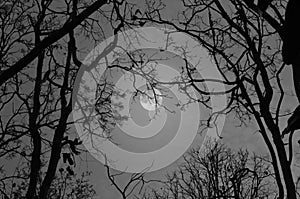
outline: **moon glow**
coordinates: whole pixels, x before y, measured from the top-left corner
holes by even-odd
[[[140,102],[143,108],[144,108],[149,111],[152,111],[157,109],[162,103],[162,98],[161,94],[158,90],[154,88],[154,92],[151,90],[147,90],[144,94],[140,96]]]

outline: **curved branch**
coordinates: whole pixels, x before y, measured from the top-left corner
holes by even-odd
[[[76,27],[89,16],[92,14],[101,7],[108,1],[106,0],[99,0],[94,3],[87,8],[78,15],[64,25],[61,29],[53,31],[49,36],[44,39],[26,55],[16,63],[8,69],[0,72],[0,86],[19,72],[34,60],[40,53],[43,50],[63,37],[68,34],[70,30],[72,30]]]

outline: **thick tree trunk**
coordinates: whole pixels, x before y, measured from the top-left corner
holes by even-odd
[[[295,91],[299,104],[300,102],[300,61],[296,62],[298,63],[293,63],[292,65],[293,75],[293,79]]]
[[[60,91],[61,103],[61,107],[60,118],[59,123],[55,131],[55,133],[52,142],[51,154],[49,163],[45,178],[44,179],[40,189],[39,198],[43,199],[47,198],[48,192],[55,175],[57,167],[60,157],[62,146],[62,142],[64,135],[65,132],[67,128],[67,121],[69,116],[72,111],[72,99],[70,96],[70,100],[67,104],[66,92],[69,85],[69,79],[71,63],[71,54],[70,43],[69,41],[68,53],[65,67],[65,71],[63,83],[62,87]]]
[[[291,169],[286,152],[280,133],[279,127],[274,123],[272,115],[271,115],[269,107],[262,106],[261,109],[263,110],[261,113],[264,119],[266,124],[270,131],[272,135],[273,142],[277,153],[281,171],[283,179],[285,185],[286,193],[288,199],[296,199],[296,188],[293,179],[293,177]],[[275,164],[277,163],[273,163],[273,165]],[[284,197],[283,195],[280,197]],[[282,199],[284,198],[279,198]]]
[[[282,143],[277,143],[279,142],[274,140],[278,154],[280,164],[281,168],[281,172],[282,172],[286,190],[287,196],[288,199],[297,199],[296,194],[296,188],[294,182],[292,173],[290,165],[288,161],[284,146],[282,141],[279,141]]]
[[[36,195],[37,180],[38,180],[41,162],[40,158],[41,150],[41,138],[37,129],[33,129],[31,132],[33,139],[33,144],[34,148],[31,157],[32,158],[30,164],[30,176],[29,185],[27,190],[26,197],[28,199],[33,199]]]
[[[40,157],[41,153],[41,137],[39,133],[38,127],[36,126],[37,120],[40,110],[40,105],[41,107],[39,96],[40,98],[41,87],[41,83],[42,71],[44,60],[44,52],[43,52],[39,55],[38,60],[36,76],[34,92],[33,103],[33,110],[29,115],[29,124],[30,134],[32,139],[33,145],[33,151],[31,156],[30,169],[30,175],[29,186],[26,195],[26,199],[30,199],[34,198],[36,194],[37,180],[39,176],[39,174],[41,163]]]

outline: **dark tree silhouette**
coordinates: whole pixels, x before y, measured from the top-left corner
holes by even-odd
[[[300,36],[299,38],[300,32],[299,28],[296,28],[299,23],[298,19],[300,18],[300,14],[299,12],[300,6],[300,2],[296,0],[289,0],[286,8],[285,15],[285,21],[283,26],[283,30],[284,34],[283,39],[282,54],[283,60],[286,64],[290,64],[292,65],[293,75],[294,85],[297,97],[299,102],[300,102],[300,46]]]
[[[0,169],[0,194],[11,196],[18,192],[15,184],[10,182],[16,181],[17,185],[22,185],[22,191],[17,198],[33,199],[38,198],[42,199],[49,198],[49,194],[58,170],[60,161],[65,164],[64,169],[70,176],[75,176],[76,157],[84,150],[80,147],[81,142],[70,128],[73,123],[70,116],[74,103],[72,99],[72,93],[77,91],[74,87],[74,82],[80,67],[88,67],[81,64],[81,50],[97,44],[108,34],[115,34],[127,25],[125,18],[129,18],[129,12],[134,6],[125,1],[85,0],[81,1],[75,0],[58,1],[54,0],[29,1],[13,0],[0,2],[0,83],[1,87],[0,92],[0,157],[5,166],[10,165],[12,173],[4,171]],[[110,52],[111,48],[106,48],[101,56],[105,56],[107,52]],[[83,41],[84,45],[78,45],[79,38]],[[105,23],[106,33],[102,30]]]
[[[31,51],[22,58],[15,63],[4,70],[2,69],[0,73],[0,85],[4,84],[7,80],[11,78],[19,72],[29,64],[35,59],[37,58],[41,51],[45,50],[48,47],[66,35],[72,30],[76,28],[79,25],[87,18],[96,11],[104,5],[106,4],[107,0],[98,0],[100,1],[95,1],[93,4],[88,7],[78,15],[74,17],[69,21],[63,25],[64,26],[59,29],[53,30],[50,32],[46,34],[49,36],[38,42],[38,43]],[[43,0],[42,2],[45,6],[43,11],[45,12],[47,7],[54,1],[47,1]],[[79,1],[75,0],[74,3],[75,3]]]
[[[264,5],[255,3],[258,1],[244,0],[229,0],[225,1],[215,0],[202,0],[195,2],[187,0],[182,0],[182,3],[185,8],[178,14],[177,18],[171,20],[164,17],[163,12],[164,8],[162,4],[156,3],[151,4],[151,0],[143,17],[136,17],[136,20],[146,20],[153,23],[166,26],[187,34],[199,42],[208,49],[220,72],[225,78],[224,84],[228,85],[229,89],[225,92],[231,93],[226,113],[233,111],[240,119],[242,123],[246,124],[247,118],[254,118],[257,123],[259,131],[269,151],[272,161],[277,185],[279,192],[278,198],[283,199],[286,193],[288,198],[296,199],[296,189],[292,171],[293,145],[293,134],[290,134],[287,144],[282,138],[281,127],[279,123],[282,117],[283,102],[286,92],[283,88],[280,75],[285,68],[286,65],[282,58],[281,47],[287,37],[291,39],[297,30],[292,30],[295,26],[296,22],[289,23],[289,16],[296,15],[298,11],[296,5],[300,2],[292,1],[289,2],[288,8],[285,7],[289,1],[266,1]],[[194,82],[205,81],[205,77],[200,79],[190,77],[191,86],[197,90],[197,86],[193,85]],[[288,24],[292,33],[291,38],[288,34],[287,28]],[[296,75],[300,71],[296,70],[293,75],[295,80],[297,80]],[[296,81],[295,89],[298,97],[299,95]],[[294,22],[300,17],[291,17]],[[283,17],[286,8],[286,22]],[[294,2],[295,6],[291,6]],[[188,67],[185,68],[189,71]]]
[[[49,195],[54,177],[55,178],[60,160],[66,164],[65,169],[70,176],[74,174],[75,157],[82,151],[78,145],[80,141],[71,137],[69,116],[72,110],[72,93],[76,91],[74,80],[80,68],[84,67],[88,69],[94,66],[81,66],[82,48],[93,46],[105,36],[99,16],[114,35],[125,28],[145,26],[149,21],[153,24],[167,26],[192,37],[208,49],[220,72],[225,77],[223,83],[227,85],[230,100],[224,114],[234,112],[243,124],[247,124],[249,118],[256,121],[260,133],[270,154],[277,186],[279,199],[283,199],[286,194],[289,199],[296,199],[296,190],[292,172],[292,132],[286,145],[283,139],[279,122],[283,114],[282,102],[286,92],[282,89],[280,74],[284,70],[280,49],[282,40],[284,44],[282,55],[285,63],[293,65],[295,81],[298,70],[297,51],[293,51],[291,46],[298,43],[290,39],[296,37],[298,29],[294,27],[298,6],[291,6],[298,1],[290,1],[287,8],[285,22],[283,16],[284,6],[274,3],[280,1],[265,1],[269,4],[253,4],[257,1],[243,0],[227,0],[225,7],[224,1],[216,0],[182,1],[184,9],[178,16],[177,20],[164,19],[163,11],[164,5],[159,1],[148,0],[146,10],[138,9],[125,0],[116,1],[72,0],[61,1],[64,6],[52,7],[54,0],[28,1],[15,0],[0,3],[0,26],[1,30],[0,45],[0,62],[1,66],[0,77],[0,113],[0,157],[6,160],[19,160],[27,164],[22,168],[28,172],[16,172],[18,176],[3,174],[0,180],[2,184],[7,184],[8,179],[18,179],[24,190],[19,198],[24,197],[31,199],[37,197],[43,199]],[[197,83],[214,80],[199,79],[186,74],[183,84],[198,90],[203,100],[214,94],[200,89]],[[109,98],[97,100],[98,114],[103,114],[103,109],[110,108]],[[232,183],[250,173],[248,169],[242,169],[231,178]],[[15,193],[15,184],[9,184],[0,188],[1,193]],[[142,71],[132,70],[136,62],[130,67],[123,67],[118,65],[106,66],[111,68],[116,67],[133,73]],[[186,63],[181,66],[187,74],[193,73],[193,69]],[[79,47],[78,39],[84,39],[89,44]],[[113,42],[100,56],[113,49]],[[120,189],[120,193],[127,195],[129,189]],[[300,94],[296,80],[295,87],[298,98]],[[64,139],[66,135],[70,135],[70,139]],[[107,120],[107,113],[102,120]],[[105,7],[105,11],[98,9]],[[238,187],[231,187],[236,191]]]
[[[265,12],[270,5],[273,0],[258,0],[258,4],[257,5],[259,9],[263,12]]]
[[[159,183],[153,183],[147,187],[148,189],[144,195],[144,199],[162,199],[185,198],[226,198],[243,199],[272,198],[276,197],[277,193],[273,184],[274,178],[270,163],[265,158],[255,155],[251,156],[247,151],[240,150],[236,151],[231,150],[221,143],[211,143],[206,144],[206,149],[203,153],[199,153],[199,148],[194,149],[187,153],[182,164],[180,164],[176,170],[171,172],[168,172],[166,180]]]
[[[292,116],[291,116],[288,120],[287,126],[282,133],[282,136],[284,136],[289,133],[300,129],[300,104],[293,112]]]
[[[297,25],[299,21],[298,20],[300,16],[299,10],[300,8],[300,2],[296,0],[289,0],[286,8],[285,15],[285,21],[283,26],[284,34],[282,52],[283,61],[287,64],[291,64],[299,62],[298,60],[300,55],[300,47],[299,49],[300,43],[300,38],[299,40],[300,30],[294,27],[298,26]]]

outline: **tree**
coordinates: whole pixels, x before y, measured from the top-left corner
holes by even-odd
[[[88,178],[92,174],[88,172],[80,174],[80,176],[76,175],[71,175],[61,166],[58,173],[53,179],[51,186],[48,193],[47,198],[52,199],[62,198],[73,199],[77,198],[90,199],[94,198],[96,192],[90,182]],[[12,189],[10,193],[6,193],[2,192],[1,194],[2,198],[6,199],[7,198],[16,199],[25,198],[23,197],[26,193],[27,186],[25,181],[14,180],[12,183]],[[4,187],[1,187],[2,191]]]
[[[178,166],[178,169],[168,174],[165,181],[155,185],[149,186],[144,196],[147,199],[192,198],[243,198],[247,199],[264,198],[275,198],[277,194],[274,184],[274,178],[271,163],[267,162],[265,158],[254,155],[250,157],[248,151],[239,150],[238,152],[233,151],[220,143],[206,142],[206,150],[199,154],[199,149],[192,149],[184,158],[184,162]]]
[[[156,2],[149,0],[143,16],[134,18],[137,20],[141,20],[161,25],[164,25],[177,31],[185,33],[192,37],[204,46],[211,54],[212,58],[217,66],[219,71],[225,79],[223,83],[229,87],[226,93],[230,93],[230,99],[227,107],[223,113],[235,113],[239,118],[242,124],[246,124],[248,119],[253,119],[257,122],[258,129],[268,149],[272,161],[277,185],[279,192],[278,198],[296,198],[296,189],[292,173],[293,147],[292,142],[293,138],[293,134],[291,133],[286,145],[284,140],[281,136],[281,128],[278,121],[281,121],[284,107],[283,101],[287,93],[284,91],[280,76],[286,65],[283,62],[280,49],[286,33],[284,27],[285,22],[283,14],[286,7],[287,1],[273,1],[267,6],[265,10],[261,10],[253,1],[243,0],[213,1],[207,0],[197,1],[182,0],[183,9],[178,14],[177,18],[171,20],[163,16],[164,7],[162,2]],[[214,93],[207,94],[196,85],[197,82],[218,81],[204,78],[201,79],[188,76],[189,86],[199,91],[203,95],[214,95]],[[187,63],[184,67],[188,74],[191,69]]]
[[[59,175],[54,178],[49,191],[47,198],[57,198],[76,199],[74,198],[93,199],[96,194],[96,192],[90,182],[88,178],[91,174],[90,172],[83,173],[79,176],[73,177],[75,176],[72,176],[66,171],[62,168],[59,169]]]
[[[12,195],[16,192],[15,185],[9,182],[16,180],[23,190],[17,198],[47,198],[53,185],[59,163],[62,159],[69,166],[65,169],[70,175],[74,174],[76,156],[85,150],[79,149],[80,140],[71,130],[72,121],[69,117],[73,107],[72,95],[74,82],[80,67],[87,67],[80,62],[82,49],[88,50],[89,45],[95,45],[108,34],[115,34],[126,26],[124,18],[128,16],[128,8],[132,9],[133,5],[123,1],[86,0],[80,1],[76,0],[58,1],[49,0],[35,1],[26,1],[14,0],[1,2],[0,7],[0,24],[1,29],[0,48],[0,62],[1,66],[0,79],[1,84],[0,99],[0,109],[1,113],[0,122],[1,129],[0,136],[0,157],[3,161],[3,168],[9,163],[19,162],[14,169],[14,173],[3,171],[0,181],[6,186],[1,186],[0,191],[3,195]],[[78,40],[84,41],[85,45],[78,45]],[[104,52],[101,56],[105,56]]]
[[[0,86],[4,83],[10,78],[11,78],[19,72],[29,64],[36,58],[37,58],[41,51],[45,50],[48,47],[69,33],[70,30],[75,29],[79,25],[94,12],[103,6],[108,1],[102,0],[104,1],[96,1],[88,7],[77,16],[73,16],[70,21],[64,21],[67,22],[60,27],[60,28],[52,30],[47,30],[43,32],[43,36],[48,36],[37,43],[35,47],[29,51],[26,55],[15,63],[6,63],[9,65],[4,65],[6,70],[1,71],[0,78],[1,76]],[[3,30],[6,30],[12,26],[14,26],[13,21],[10,21],[17,18],[20,20],[26,20],[25,16],[30,18],[28,12],[35,5],[24,4],[19,1],[14,1],[10,3],[7,2],[2,4],[4,12],[4,21],[9,23],[3,23]],[[42,9],[37,23],[30,21],[32,26],[39,28],[45,17],[46,11],[53,2],[54,1],[42,1],[40,5]],[[3,40],[7,40],[10,44],[8,45],[13,45],[19,43],[17,39],[15,41],[15,36],[13,31],[7,33],[10,34],[5,34],[7,31],[3,31]],[[21,14],[17,17],[14,9],[16,8],[21,9]],[[19,35],[19,39],[23,38],[26,35],[24,34]],[[74,5],[78,3],[78,0],[74,1]],[[15,27],[21,29],[21,30],[26,27]],[[10,53],[10,49],[5,49],[9,51],[4,53]],[[5,58],[5,54],[1,55]],[[49,22],[54,22],[52,21],[46,21]],[[14,28],[10,30],[14,30],[15,26]],[[24,8],[21,6],[25,6]]]
[[[120,195],[122,199],[127,199],[132,197],[133,195],[137,198],[139,197],[138,195],[144,190],[144,186],[153,181],[151,180],[146,180],[145,177],[147,171],[145,168],[145,171],[139,173],[135,173],[131,174],[128,178],[127,183],[124,185],[119,184],[118,181],[117,177],[123,177],[123,179],[126,172],[113,172],[111,168],[106,164],[106,166],[105,164],[107,176],[113,187],[117,190]]]
[[[225,93],[230,95],[228,105],[221,114],[235,113],[244,125],[250,119],[254,119],[269,151],[278,190],[278,198],[296,199],[296,189],[292,173],[293,149],[293,133],[290,133],[286,144],[279,125],[283,114],[283,101],[286,95],[282,85],[280,75],[285,68],[280,51],[282,42],[286,38],[283,25],[285,21],[283,15],[287,1],[267,1],[271,4],[261,7],[248,0],[202,0],[198,1],[182,0],[183,9],[176,20],[165,19],[163,14],[164,6],[160,1],[147,0],[145,10],[136,9],[135,5],[125,1],[85,1],[70,0],[58,5],[51,1],[15,1],[1,3],[0,10],[1,30],[0,46],[1,70],[0,79],[1,89],[0,152],[1,158],[18,159],[28,163],[29,172],[3,177],[0,181],[5,182],[11,178],[24,179],[27,185],[26,198],[46,198],[57,170],[57,166],[63,152],[65,161],[70,166],[68,172],[72,173],[72,159],[79,151],[74,145],[76,138],[71,132],[69,116],[72,110],[73,102],[71,96],[75,92],[73,84],[80,68],[85,67],[87,71],[94,65],[86,66],[81,64],[81,50],[102,40],[108,32],[115,34],[125,29],[143,26],[147,24],[165,26],[187,34],[195,39],[209,51],[221,74],[228,89]],[[208,97],[217,94],[208,92],[198,85],[208,81],[221,82],[213,79],[198,78],[192,75],[194,69],[186,61],[181,65],[185,75],[177,83],[185,85],[184,89],[193,88],[202,96],[197,101],[209,107]],[[159,82],[150,74],[144,73],[142,66],[137,70],[133,68],[139,64],[143,66],[144,62],[130,53],[126,54],[132,64],[126,67],[116,64],[107,66],[107,68],[118,68],[136,75],[143,74],[149,81],[149,88],[154,89]],[[103,114],[102,110],[110,106],[108,97],[104,95],[104,100],[97,100],[99,106],[97,110],[99,114]],[[95,59],[95,63],[115,47],[113,42]],[[80,38],[87,43],[84,47],[78,45]],[[45,171],[45,176],[39,177],[41,171]],[[109,113],[103,119],[111,118]],[[9,190],[3,189],[4,194]]]
[[[300,5],[299,1],[291,0],[289,0],[286,8],[285,15],[285,21],[283,25],[284,33],[282,51],[282,55],[283,61],[287,64],[292,64],[294,85],[297,97],[299,102],[300,102],[300,89],[299,85],[300,85],[299,79],[298,77],[300,73],[299,68],[299,61],[300,51],[298,47],[300,43],[300,41],[298,37],[299,33],[299,30],[294,30],[293,27],[297,23],[295,19],[299,18],[299,13],[297,12],[300,7]]]

